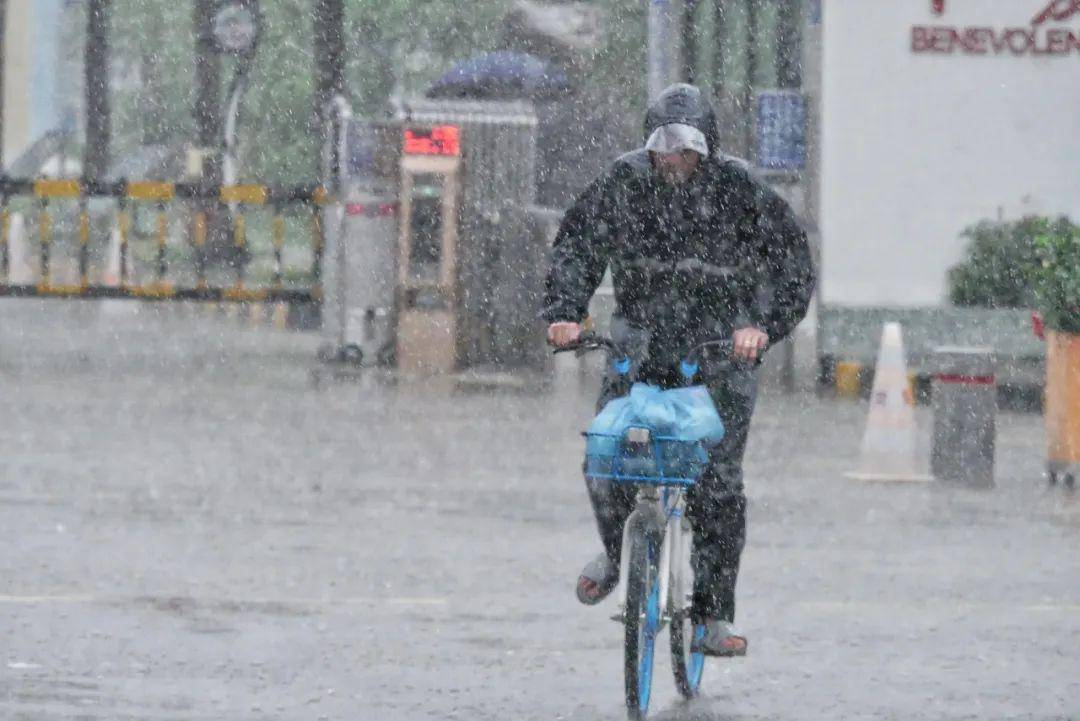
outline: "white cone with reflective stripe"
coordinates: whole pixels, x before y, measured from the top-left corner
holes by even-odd
[[[110,287],[121,287],[121,236],[119,226],[114,226],[111,232],[102,275],[102,285]],[[98,303],[103,313],[108,316],[137,314],[140,305],[123,299],[105,299]],[[130,285],[133,273],[133,265],[129,246],[128,251],[126,280]]]
[[[119,227],[114,227],[110,235],[110,240],[105,260],[105,266],[102,281],[103,285],[111,287],[119,287],[121,283],[121,237]],[[128,258],[128,271],[127,278],[130,279],[130,273],[131,267],[130,258]]]
[[[859,469],[846,475],[859,480],[924,482],[932,480],[919,456],[914,401],[907,372],[900,324],[895,322],[884,323],[870,401],[870,408],[861,448]]]
[[[9,259],[9,277],[8,282],[13,285],[34,285],[38,279],[38,274],[27,240],[27,231],[24,217],[22,213],[13,213],[10,219],[8,245]]]

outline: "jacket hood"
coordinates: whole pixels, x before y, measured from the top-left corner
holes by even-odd
[[[682,123],[696,128],[704,134],[711,154],[717,154],[719,136],[716,117],[713,108],[700,90],[695,86],[683,83],[677,83],[666,88],[647,110],[644,122],[644,138],[646,142],[656,128],[671,123]]]

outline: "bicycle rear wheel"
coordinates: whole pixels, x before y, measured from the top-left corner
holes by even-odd
[[[683,611],[671,619],[670,638],[673,670],[677,687],[681,695],[688,699],[695,698],[699,694],[705,659],[704,654],[690,651],[693,641],[703,638],[705,629],[703,625],[694,625],[688,612]]]
[[[633,524],[629,541],[629,561],[627,571],[627,591],[625,615],[624,667],[625,683],[625,697],[629,717],[636,720],[645,718],[649,707],[656,636],[660,628],[660,597],[658,565],[660,544],[657,538],[641,528],[640,524]]]

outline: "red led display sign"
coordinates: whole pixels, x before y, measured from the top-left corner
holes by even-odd
[[[404,134],[404,144],[403,149],[405,154],[426,155],[456,156],[460,155],[460,130],[457,126],[449,125],[441,125],[426,129],[405,129]]]

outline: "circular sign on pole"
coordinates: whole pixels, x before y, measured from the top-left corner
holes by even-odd
[[[256,2],[252,0],[230,0],[223,3],[215,13],[212,24],[214,41],[219,52],[246,55],[253,53],[258,43],[261,33],[261,16]]]

